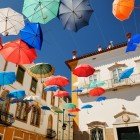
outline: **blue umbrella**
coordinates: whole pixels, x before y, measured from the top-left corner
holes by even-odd
[[[9,98],[22,99],[25,97],[25,91],[23,90],[13,90],[15,91],[11,91],[8,95]]]
[[[32,47],[37,49],[40,50],[41,50],[41,48],[43,40],[42,31],[39,23],[27,23],[24,28],[20,31],[20,35],[21,39]]]
[[[4,101],[4,99],[0,98],[0,101]]]
[[[93,81],[89,84],[89,88],[101,87],[101,86],[105,85],[105,82],[103,81],[95,81],[97,82]]]
[[[97,98],[96,101],[99,102],[105,101],[107,98],[105,96],[101,96]]]
[[[9,102],[12,104],[22,102],[26,102],[24,100],[20,99],[13,99]]]
[[[83,88],[77,88],[72,91],[72,92],[81,93],[83,90]]]
[[[94,107],[92,105],[88,104],[84,105],[80,108],[83,109],[88,109]]]
[[[16,80],[15,72],[0,72],[0,86],[9,85],[9,84],[13,84]]]
[[[77,115],[72,114],[68,114],[69,117],[75,117]]]
[[[130,41],[128,41],[127,45],[126,52],[135,51],[137,47],[140,42],[140,34],[135,34],[137,35],[133,35],[130,39]]]
[[[55,85],[51,85],[53,86],[48,86],[43,89],[47,92],[48,91],[54,91],[54,92],[58,90],[59,88],[59,86]]]
[[[42,106],[41,109],[44,110],[52,110],[47,106]]]
[[[131,68],[125,70],[121,73],[119,77],[119,81],[123,79],[129,78],[132,74],[134,72],[134,68],[135,67]]]

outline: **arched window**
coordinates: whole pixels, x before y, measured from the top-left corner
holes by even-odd
[[[51,105],[54,106],[55,104],[55,97],[53,91],[51,94]]]
[[[53,127],[53,119],[52,115],[49,115],[48,120],[48,126],[47,127],[48,129],[52,129]]]
[[[19,121],[27,122],[28,112],[29,104],[24,102],[21,102],[17,103],[16,117],[16,119],[21,120]]]
[[[7,95],[9,94],[9,91],[7,90],[5,90],[1,93],[0,98],[4,101],[0,101],[0,110],[3,111],[8,112],[10,107],[10,100]]]
[[[31,121],[31,125],[33,125],[39,127],[40,123],[41,111],[41,109],[37,106],[33,106],[32,109]]]
[[[91,140],[104,140],[103,131],[103,129],[99,128],[96,128],[92,129],[91,133],[92,135],[91,136]]]

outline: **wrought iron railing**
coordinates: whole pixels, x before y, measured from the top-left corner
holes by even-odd
[[[11,114],[7,112],[0,110],[0,124],[6,125],[7,126],[11,126],[14,122],[14,118],[13,114]]]
[[[49,129],[47,129],[47,133],[46,137],[52,139],[56,137],[56,133],[55,130]]]

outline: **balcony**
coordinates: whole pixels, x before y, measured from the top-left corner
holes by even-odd
[[[56,137],[56,132],[55,131],[51,129],[47,129],[47,136],[46,137],[50,139],[52,139]]]
[[[117,90],[121,88],[130,87],[130,86],[139,85],[140,83],[140,72],[139,74],[135,74],[133,75],[129,78],[119,81],[115,79],[111,79],[103,81],[105,82],[105,85],[101,87],[103,87],[106,91],[111,91],[109,90],[113,91]],[[88,89],[84,90],[84,92],[77,94],[80,96],[81,95],[85,95],[89,93],[87,92],[91,89]]]
[[[7,125],[5,126],[10,126],[14,123],[14,119],[13,114],[8,113],[4,111],[0,111],[0,124]]]

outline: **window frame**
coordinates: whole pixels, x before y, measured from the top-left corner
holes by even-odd
[[[24,81],[24,77],[25,77],[26,70],[23,66],[19,65],[16,72],[16,81],[22,85],[23,85]],[[18,71],[20,68],[24,71],[23,76],[22,82],[18,81],[17,79]]]
[[[38,84],[38,80],[34,77],[31,77],[31,78],[30,91],[36,94]],[[33,78],[36,82],[36,85],[35,92],[32,88],[32,86]]]

